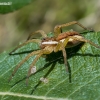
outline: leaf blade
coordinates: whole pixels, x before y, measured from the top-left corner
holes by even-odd
[[[0,0],[0,13],[5,14],[11,12],[12,12],[19,9],[32,2],[32,0]]]
[[[27,99],[27,97],[24,97],[24,95],[31,97],[29,98],[28,99],[30,100],[33,98],[37,100],[42,100],[45,98],[48,100],[52,99],[51,100],[55,99],[60,100],[62,99],[63,100],[67,98],[74,100],[81,99],[81,100],[88,99],[95,99],[99,100],[100,96],[100,92],[98,87],[100,87],[100,67],[99,69],[100,63],[99,65],[100,59],[100,54],[99,56],[100,50],[96,48],[91,46],[88,44],[84,44],[81,48],[77,53],[77,54],[71,57],[69,57],[68,61],[70,65],[71,69],[72,77],[72,83],[69,83],[68,74],[67,76],[66,71],[63,62],[63,58],[59,59],[62,61],[60,61],[49,63],[48,59],[47,62],[44,57],[41,57],[38,61],[36,65],[38,70],[40,67],[41,69],[44,65],[45,67],[45,69],[31,76],[29,81],[29,85],[27,87],[25,84],[25,80],[23,80],[17,83],[16,82],[24,77],[27,73],[28,67],[31,63],[33,61],[34,57],[33,57],[22,66],[18,71],[10,83],[6,82],[9,77],[11,73],[14,68],[27,54],[17,55],[10,56],[9,57],[8,52],[5,52],[0,55],[0,87],[0,93],[2,100],[4,99],[9,100],[11,97],[15,99],[13,100],[20,98],[20,100]],[[96,33],[89,33],[84,36],[88,39],[90,39],[97,44],[100,44],[99,37],[100,39],[100,32]],[[47,83],[42,83],[38,85],[40,78],[44,76],[45,74],[53,65],[55,67],[47,77],[49,80],[50,81],[46,84]],[[34,45],[28,45],[23,48],[18,50],[18,52],[20,51],[27,50],[27,48],[29,48],[34,49]],[[33,90],[34,90],[32,95],[29,95],[32,91]],[[15,94],[10,96],[9,92],[10,93]],[[17,96],[17,95],[19,92],[21,96]],[[38,97],[40,98],[35,98],[35,96]],[[3,92],[4,94],[4,95],[2,94]],[[97,40],[96,38],[97,36]]]

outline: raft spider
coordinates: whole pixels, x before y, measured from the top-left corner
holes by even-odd
[[[12,73],[12,75],[11,75],[9,80],[11,80],[13,76],[14,76],[18,69],[19,68],[20,68],[22,64],[26,61],[32,56],[36,55],[36,57],[33,61],[29,68],[27,76],[27,81],[29,77],[32,73],[32,71],[30,70],[34,69],[35,66],[36,68],[35,64],[39,58],[43,55],[46,55],[51,53],[54,52],[62,51],[63,56],[64,58],[64,62],[66,69],[67,72],[69,72],[69,70],[67,64],[67,56],[65,48],[70,48],[75,46],[81,43],[82,42],[88,43],[94,46],[95,47],[100,49],[100,46],[97,45],[89,40],[85,39],[81,34],[75,31],[72,31],[62,32],[62,28],[65,27],[75,24],[79,25],[81,27],[86,30],[88,30],[88,29],[78,22],[76,21],[74,21],[60,25],[55,26],[54,29],[54,37],[48,37],[46,33],[45,32],[41,30],[35,31],[35,32],[30,34],[26,42],[25,42],[17,47],[11,52],[9,53],[11,54],[19,48],[29,43],[35,42],[39,44],[40,48],[40,50],[34,51],[29,54],[17,65]],[[42,35],[42,39],[31,39],[31,37],[35,34],[37,33],[40,33]]]

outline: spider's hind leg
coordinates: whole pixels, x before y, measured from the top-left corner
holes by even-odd
[[[85,37],[77,38],[79,37],[74,37],[70,36],[69,38],[71,38],[75,40],[77,40],[83,42],[88,43],[93,46],[100,49],[100,46],[96,44],[91,41],[84,38]]]

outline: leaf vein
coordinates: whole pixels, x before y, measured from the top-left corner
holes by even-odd
[[[69,100],[66,98],[56,98],[43,96],[38,96],[25,94],[20,94],[22,93],[18,94],[20,93],[7,92],[0,92],[0,95],[5,96],[5,95],[8,96],[6,95],[10,96],[14,96],[17,97],[15,96],[20,97],[31,98],[35,99],[33,98],[37,99],[48,100]]]

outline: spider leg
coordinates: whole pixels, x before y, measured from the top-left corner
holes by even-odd
[[[64,63],[66,68],[66,71],[69,72],[67,61],[67,56],[65,48],[66,47],[68,42],[70,38],[67,38],[63,41],[62,46],[62,51],[64,59]]]
[[[27,76],[26,83],[27,85],[28,83],[29,76],[32,74],[32,68],[36,67],[35,66],[35,64],[40,57],[44,54],[50,54],[53,50],[52,45],[51,47],[47,46],[47,47],[40,51],[30,66]]]
[[[73,21],[65,24],[60,25],[56,25],[54,29],[54,33],[56,37],[61,33],[63,32],[61,32],[63,27],[65,27],[76,24],[83,28],[83,29],[88,30],[88,29],[78,22],[77,21]]]
[[[62,50],[62,48],[65,48],[69,40],[69,38],[67,38],[62,42],[58,42],[57,46],[54,48],[54,52],[56,52]]]
[[[93,42],[82,37],[82,38],[75,37],[71,37],[72,39],[84,42],[88,43],[95,47],[100,49],[100,46],[94,43]]]
[[[9,79],[9,81],[10,81],[17,71],[19,67],[21,67],[22,64],[30,58],[30,57],[35,55],[41,52],[41,50],[37,50],[39,51],[34,51],[26,56],[21,62],[17,65],[12,73],[12,74]]]
[[[42,53],[41,53],[39,54],[38,54],[30,66],[30,67],[28,71],[26,82],[26,84],[28,84],[28,80],[30,75],[33,73],[32,70],[35,66],[35,64],[40,57],[41,57]]]
[[[63,48],[62,51],[64,59],[64,63],[66,68],[66,71],[69,72],[67,61],[67,56],[65,48]]]
[[[39,31],[34,31],[36,32],[31,33],[27,39],[28,40],[30,40],[33,35],[37,33],[40,33],[44,39],[46,36],[47,38],[47,34],[42,30],[37,30]]]
[[[68,67],[67,60],[67,56],[65,48],[70,38],[66,38],[63,42],[59,42],[58,45],[54,48],[54,52],[58,52],[56,51],[61,50],[63,54],[65,67],[66,67],[66,71],[69,72]]]
[[[19,48],[29,43],[34,42],[39,43],[40,45],[41,41],[40,39],[31,39],[33,40],[29,40],[23,43],[18,46],[12,51],[9,53],[10,55]]]

